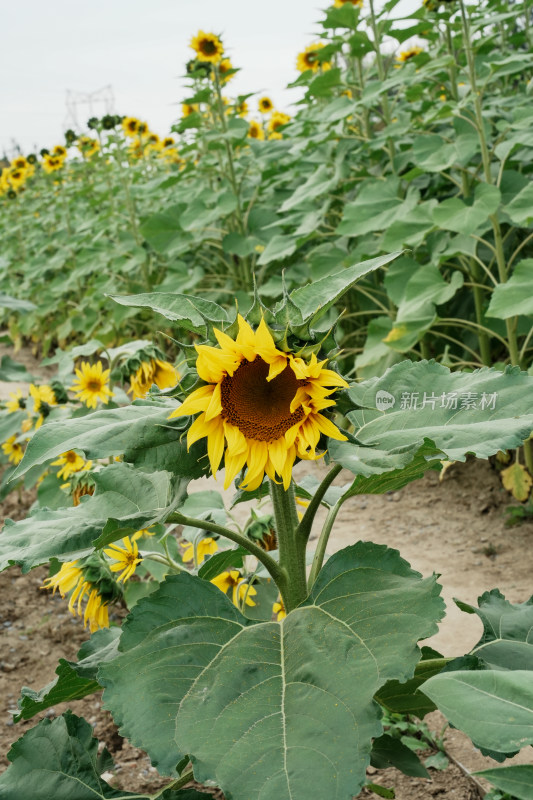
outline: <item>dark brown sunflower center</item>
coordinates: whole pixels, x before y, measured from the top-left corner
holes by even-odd
[[[216,43],[211,40],[204,39],[201,40],[199,50],[205,55],[214,55],[218,52]]]
[[[90,391],[96,392],[100,392],[102,388],[102,384],[100,380],[97,379],[93,379],[88,381],[87,385],[87,389]]]
[[[316,51],[311,51],[305,54],[305,61],[307,65],[312,66],[317,60],[317,55]]]
[[[66,454],[65,458],[68,463],[75,463],[77,459],[77,454],[73,451],[68,451]]]
[[[227,376],[222,380],[221,389],[222,415],[228,422],[239,428],[246,438],[269,442],[279,438],[290,428],[305,417],[301,407],[291,414],[290,405],[298,388],[307,382],[297,379],[291,367],[287,365],[283,371],[268,383],[269,366],[261,357],[256,357],[253,362],[244,361],[232,376]]]

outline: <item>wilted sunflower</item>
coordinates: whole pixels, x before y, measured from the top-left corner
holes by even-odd
[[[334,0],[334,6],[335,8],[339,8],[344,6],[350,4],[354,6],[362,7],[363,3],[363,0]]]
[[[202,61],[216,64],[221,61],[224,49],[221,40],[215,34],[203,32],[201,29],[196,36],[192,38],[190,45]]]
[[[76,398],[87,405],[90,408],[96,408],[98,399],[107,405],[112,394],[108,386],[110,370],[103,370],[102,362],[98,361],[97,363],[92,365],[88,362],[82,362],[80,368],[75,370],[77,378],[74,384],[69,388],[76,393]]]
[[[272,101],[268,96],[264,96],[258,99],[258,108],[260,112],[265,114],[269,113],[273,110],[274,106]]]
[[[135,374],[130,376],[130,390],[133,394],[133,398],[136,399],[145,397],[152,384],[156,384],[161,391],[165,389],[174,387],[179,379],[179,374],[173,365],[168,362],[155,358],[148,361],[143,361]]]
[[[19,464],[23,457],[24,453],[22,445],[16,442],[16,435],[13,435],[2,444],[2,449],[5,455],[7,455],[10,462],[15,465]]]
[[[314,72],[318,71],[319,69],[326,70],[330,69],[331,65],[328,61],[319,62],[318,53],[325,45],[319,42],[307,46],[304,51],[298,54],[296,64],[297,68],[300,72],[304,72],[310,69]]]
[[[192,393],[181,406],[171,413],[170,418],[195,414],[201,412],[188,431],[188,447],[201,438],[207,437],[207,448],[212,472],[215,477],[225,452],[225,489],[244,466],[248,468],[242,484],[246,490],[255,490],[261,483],[265,473],[273,480],[282,479],[285,489],[290,485],[293,465],[297,457],[304,459],[317,459],[316,450],[321,434],[340,440],[346,439],[331,421],[320,412],[336,403],[328,397],[337,389],[348,385],[336,372],[324,368],[325,361],[318,362],[314,354],[308,363],[298,356],[278,350],[264,319],[255,332],[239,314],[238,320],[239,332],[235,341],[222,331],[214,330],[220,348],[203,345],[196,345],[198,356],[196,367],[199,376],[206,384]]]
[[[264,131],[262,125],[258,122],[253,119],[250,123],[248,132],[247,136],[255,139],[264,140]]]
[[[399,56],[397,56],[397,60],[402,63],[404,63],[418,55],[423,52],[423,48],[416,46],[414,46],[409,49],[405,51],[401,51]]]
[[[54,594],[58,588],[62,598],[71,591],[68,608],[72,614],[82,616],[82,601],[86,596],[87,602],[83,617],[85,626],[88,622],[91,633],[101,628],[109,627],[107,603],[103,601],[96,587],[85,579],[84,573],[77,560],[63,563],[60,570],[54,575],[44,580],[43,589],[53,589]],[[75,608],[77,600],[77,611]]]

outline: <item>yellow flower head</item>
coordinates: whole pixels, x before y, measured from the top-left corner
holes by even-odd
[[[9,414],[10,413],[14,413],[20,410],[25,409],[26,405],[26,401],[21,390],[20,389],[15,392],[10,392],[9,397],[10,395],[11,400],[7,401],[5,406]]]
[[[249,606],[255,606],[256,604],[251,598],[257,595],[257,590],[242,577],[239,571],[235,570],[230,570],[222,573],[210,581],[225,594],[232,588],[232,601],[238,608],[245,604]]]
[[[57,473],[58,479],[63,479],[67,480],[70,474],[90,469],[92,465],[91,461],[85,462],[84,458],[71,449],[61,455],[57,460],[51,463],[52,466],[60,466],[61,468]]]
[[[221,84],[225,84],[235,77],[235,73],[229,74],[234,68],[229,58],[225,58],[220,61],[218,67],[219,73],[219,77]]]
[[[151,386],[155,383],[160,390],[174,387],[179,379],[179,373],[170,363],[159,359],[150,359],[152,360],[142,362],[134,375],[130,376],[130,390],[133,394],[133,399],[144,398]]]
[[[274,111],[272,114],[267,126],[269,133],[278,133],[278,128],[287,124],[291,120],[290,116],[282,112],[278,111]],[[281,133],[279,133],[279,138],[281,138]]]
[[[7,174],[7,179],[9,184],[13,189],[17,189],[21,187],[25,182],[27,177],[27,173],[26,169],[13,167],[8,169]]]
[[[23,156],[16,156],[11,162],[11,167],[15,169],[24,170],[29,166],[27,159]]]
[[[61,158],[66,158],[67,156],[67,149],[62,145],[55,145],[52,151],[52,154]]]
[[[281,597],[278,601],[273,604],[273,612],[276,616],[277,621],[279,622],[284,619],[287,615],[285,607]]]
[[[187,117],[194,113],[199,111],[199,104],[194,104],[182,103],[182,116]]]
[[[213,538],[207,537],[199,540],[196,544],[196,566],[202,563],[207,555],[211,555],[218,551],[218,544]],[[193,543],[189,543],[184,552],[182,557],[184,562],[189,562],[194,561],[194,557],[195,551]]]
[[[264,140],[264,132],[263,128],[259,122],[252,120],[250,123],[248,132],[247,136],[255,139]]]
[[[423,52],[423,48],[416,46],[414,46],[409,49],[405,51],[401,51],[399,56],[397,56],[397,60],[402,63],[404,63]]]
[[[73,615],[83,616],[85,626],[89,623],[90,633],[94,632],[100,628],[109,627],[108,610],[107,605],[100,596],[97,589],[84,578],[83,570],[78,565],[78,561],[63,562],[60,570],[54,575],[46,579],[41,588],[50,589],[55,593],[58,588],[62,598],[71,591],[68,608]],[[82,601],[85,597],[87,601],[85,611],[82,613]],[[77,600],[77,610],[75,607]]]
[[[161,143],[163,148],[170,148],[174,147],[175,143],[176,143],[175,140],[172,136],[168,136],[163,139]]]
[[[197,54],[198,58],[202,61],[214,64],[217,64],[221,61],[224,49],[221,40],[215,34],[203,32],[201,29],[196,36],[191,39],[190,46]]]
[[[264,96],[258,99],[258,108],[260,112],[265,114],[273,111],[274,105],[271,99],[266,96]]]
[[[92,138],[88,136],[80,136],[77,145],[79,150],[84,158],[90,158],[97,153],[100,149],[100,145],[97,139]]]
[[[133,117],[125,117],[122,122],[122,126],[123,130],[125,136],[129,137],[133,137],[137,135],[140,122],[137,118]]]
[[[43,162],[42,166],[44,171],[49,174],[60,169],[64,166],[64,159],[58,156],[54,156],[49,154],[45,154],[43,158]]]
[[[320,62],[317,57],[320,50],[325,46],[324,43],[318,42],[305,47],[305,50],[298,54],[296,64],[297,68],[301,73],[311,69],[314,73],[320,69],[325,70],[332,68],[329,61]]]
[[[141,563],[142,559],[139,555],[138,545],[135,539],[130,540],[130,536],[122,539],[122,547],[116,544],[112,544],[109,548],[104,548],[104,553],[116,562],[109,565],[112,572],[121,572],[117,580],[125,582],[134,574],[137,565]]]
[[[7,455],[10,462],[15,465],[19,464],[23,457],[24,453],[22,445],[16,442],[16,435],[13,435],[2,444],[2,449],[5,455]]]
[[[336,403],[329,397],[338,387],[346,387],[347,383],[335,372],[324,368],[326,361],[318,362],[314,354],[309,362],[277,349],[266,323],[263,319],[255,332],[239,314],[238,320],[239,332],[235,341],[222,331],[214,329],[220,348],[197,344],[198,357],[196,367],[199,376],[206,384],[192,393],[181,406],[171,413],[170,418],[200,413],[188,431],[188,448],[199,439],[207,438],[207,448],[212,472],[214,477],[225,455],[225,489],[246,464],[247,470],[242,486],[249,491],[256,489],[262,482],[265,473],[274,480],[282,479],[285,489],[290,485],[293,465],[297,457],[303,459],[318,459],[316,451],[321,434],[340,440],[346,440],[336,426],[320,412]]]
[[[34,411],[37,412],[42,408],[43,404],[50,406],[57,405],[57,401],[53,389],[48,385],[35,386],[34,384],[30,384],[29,390],[34,404]]]
[[[96,408],[98,399],[107,404],[113,395],[108,386],[110,370],[103,370],[102,362],[98,361],[97,363],[92,365],[88,362],[82,362],[80,368],[75,370],[77,379],[70,389],[76,393],[76,398],[87,405],[90,408]]]
[[[362,7],[363,3],[363,0],[334,0],[334,6],[335,8],[339,8],[344,6],[350,4],[354,6]]]

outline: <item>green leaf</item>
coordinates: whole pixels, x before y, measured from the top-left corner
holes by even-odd
[[[67,712],[54,720],[45,719],[14,743],[7,757],[12,763],[0,777],[0,797],[4,800],[21,800],[26,797],[35,800],[46,800],[68,798],[79,800],[125,800],[130,797],[142,800],[142,796],[111,788],[100,776],[105,770],[113,767],[112,759],[106,750],[98,756],[98,741],[92,737],[92,726],[82,718]]]
[[[55,557],[62,561],[77,559],[92,552],[95,546],[103,546],[125,535],[165,519],[182,497],[186,487],[174,487],[169,472],[156,472],[149,474],[135,470],[126,464],[112,464],[94,475],[96,486],[95,494],[77,507],[66,508],[55,511],[37,510],[35,514],[15,523],[7,520],[0,539],[0,571],[12,564],[20,564],[24,572]]]
[[[243,258],[253,253],[257,240],[254,241],[252,238],[244,236],[236,232],[233,232],[226,234],[222,241],[222,247],[224,252],[237,255]]]
[[[306,204],[322,194],[326,193],[336,185],[336,178],[331,176],[331,170],[325,165],[320,165],[303,184],[300,185],[296,190],[281,206],[279,212],[283,213],[297,207],[301,204]]]
[[[420,691],[420,686],[431,677],[440,673],[445,666],[448,660],[444,658],[421,660],[416,668],[414,677],[403,683],[396,681],[389,681],[376,693],[375,697],[378,702],[392,713],[411,714],[421,718],[435,710],[436,706],[424,693]]]
[[[149,308],[156,312],[173,321],[179,321],[182,328],[191,332],[207,336],[207,322],[222,324],[228,322],[228,316],[226,311],[216,303],[199,297],[167,292],[152,292],[148,293],[127,296],[109,295],[111,299],[122,305],[132,307]]]
[[[34,381],[34,376],[28,372],[25,366],[15,361],[8,355],[3,355],[0,361],[0,381],[7,382],[15,381],[30,382],[30,383]]]
[[[356,31],[359,20],[359,11],[349,3],[347,3],[339,8],[331,7],[326,10],[326,17],[322,22],[323,28],[349,28]]]
[[[164,253],[168,252],[177,241],[190,239],[189,234],[184,231],[180,223],[180,216],[187,207],[184,203],[172,206],[163,213],[158,213],[151,216],[141,225],[140,232],[154,249],[159,252]]]
[[[498,208],[501,198],[500,190],[495,186],[481,183],[476,186],[474,197],[473,205],[467,205],[458,198],[452,198],[445,200],[437,206],[433,208],[432,215],[434,222],[442,228],[465,234],[472,234],[482,225],[487,222],[490,215],[495,213]]]
[[[419,192],[410,190],[405,200],[400,198],[400,181],[396,178],[389,178],[385,180],[378,181],[374,179],[362,182],[355,200],[344,205],[343,219],[335,231],[340,235],[358,236],[369,232],[383,230],[394,221],[402,218],[407,211],[415,208],[419,200]]]
[[[390,368],[383,376],[354,385],[346,393],[357,409],[348,413],[348,418],[353,422],[359,449],[354,451],[361,462],[374,463],[381,456],[384,462],[390,457],[405,455],[410,448],[418,449],[426,438],[451,460],[465,460],[467,452],[486,459],[500,450],[513,449],[528,438],[533,428],[533,413],[530,400],[533,387],[533,378],[515,367],[506,369],[505,373],[484,367],[469,373],[452,373],[443,365],[430,361],[411,362],[405,361]],[[402,465],[394,462],[394,469]],[[347,449],[350,443],[343,443]]]
[[[465,612],[478,615],[483,623],[484,630],[481,639],[470,652],[492,669],[508,669],[533,670],[533,596],[527,601],[521,604],[513,604],[506,600],[497,588],[478,597],[479,608],[463,602],[455,601],[458,607]]]
[[[104,698],[105,707],[111,711],[124,736],[146,751],[161,774],[174,774],[177,762],[190,751],[178,748],[174,742],[176,714],[181,700],[206,665],[210,663],[229,640],[250,623],[217,587],[208,582],[185,573],[168,577],[155,592],[138,602],[123,625],[118,657],[99,670],[98,681],[105,687]]]
[[[263,623],[243,629],[217,653],[196,679],[179,707],[175,735],[181,751],[189,752],[198,781],[214,780],[229,797],[274,800],[282,796],[302,800],[311,796],[349,798],[363,785],[370,751],[370,739],[380,733],[378,714],[371,696],[387,678],[405,679],[412,675],[418,657],[416,641],[436,629],[435,620],[441,617],[443,607],[434,578],[422,580],[395,551],[369,543],[360,543],[335,554],[325,566],[305,603],[288,615],[282,623]]]
[[[509,671],[489,671],[458,671],[439,674],[429,679],[423,686],[423,690],[452,724],[464,732],[479,746],[504,753],[520,749],[533,742],[533,688],[530,671],[519,670]]]
[[[510,278],[507,282],[496,285],[488,308],[485,316],[506,319],[520,314],[533,315],[533,294],[530,289],[533,284],[533,259],[525,259],[517,263]]]
[[[4,293],[0,292],[0,308],[6,308],[12,311],[34,311],[38,308],[31,302],[12,297]]]
[[[81,417],[47,423],[36,432],[28,444],[24,458],[17,468],[14,478],[20,477],[33,467],[47,462],[71,449],[83,451],[86,458],[95,459],[122,454],[129,449],[135,454],[139,444],[147,440],[152,441],[155,426],[175,426],[168,419],[169,414],[177,407],[174,401],[159,401],[137,401],[130,406],[111,409],[103,409]],[[175,429],[183,433],[183,422],[178,421]]]
[[[270,240],[257,262],[260,265],[268,264],[274,261],[281,260],[288,257],[294,253],[297,248],[297,238],[293,235],[285,235],[275,234]]]
[[[439,136],[435,134],[427,134],[429,135],[419,136],[413,141],[413,160],[416,165],[422,168],[427,172],[439,172],[449,168],[455,161],[455,148],[453,144],[448,144]]]
[[[55,673],[57,677],[39,691],[23,686],[18,704],[20,712],[14,719],[15,722],[33,717],[37,713],[58,703],[70,701],[84,697],[100,689],[100,685],[95,680],[97,668],[101,663],[114,657],[121,629],[115,627],[96,631],[87,642],[83,644],[79,652],[77,662],[70,662],[60,657]]]
[[[309,86],[308,93],[313,96],[318,97],[327,97],[332,95],[332,89],[342,84],[341,71],[339,68],[332,68],[315,77],[311,82]]]
[[[517,800],[533,800],[533,765],[522,764],[518,765],[488,769],[476,772],[474,774],[482,777],[489,781],[498,789],[510,795]]]
[[[369,260],[354,265],[295,290],[289,296],[290,302],[300,310],[302,322],[312,324],[316,321],[334,305],[358,279],[386,265],[398,256],[400,252],[390,254]],[[283,301],[274,308],[274,314],[277,316],[281,315],[285,305]]]
[[[394,738],[386,733],[374,740],[371,753],[371,765],[378,769],[385,769],[389,767],[394,767],[398,769],[406,775],[416,777],[429,778],[430,775],[414,752],[412,751],[398,739]]]
[[[440,458],[436,455],[434,445],[424,445],[404,467],[366,476],[359,474],[348,489],[343,494],[344,499],[357,495],[366,494],[381,494],[399,490],[413,481],[422,477],[429,470],[440,469],[441,463]],[[335,461],[353,472],[356,465],[354,461],[353,447],[348,445],[345,451],[346,463],[344,463],[342,443],[338,443],[338,448],[335,452]]]
[[[533,221],[533,182],[529,182],[509,203],[503,206],[503,209],[514,223],[519,226],[530,226]]]
[[[241,568],[243,564],[243,558],[250,553],[243,547],[239,547],[214,554],[206,559],[198,571],[198,576],[208,582],[230,568],[237,569]]]

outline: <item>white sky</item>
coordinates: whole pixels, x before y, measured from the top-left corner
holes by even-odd
[[[108,85],[113,87],[116,113],[142,117],[157,132],[164,135],[179,115],[179,104],[186,95],[182,76],[186,62],[192,55],[188,42],[199,29],[222,34],[226,50],[234,65],[243,69],[229,84],[227,94],[242,94],[254,91],[268,93],[279,107],[286,108],[301,95],[296,90],[286,91],[284,87],[297,77],[295,59],[297,52],[311,42],[319,28],[316,24],[328,2],[317,0],[86,0],[0,0],[0,16],[3,34],[0,52],[0,150],[12,151],[14,140],[26,152],[62,143],[66,119],[66,90],[89,93]],[[402,0],[394,15],[401,16],[421,5],[421,0]],[[89,106],[79,107],[80,123],[90,116]],[[92,110],[98,117],[106,111],[101,104]]]

